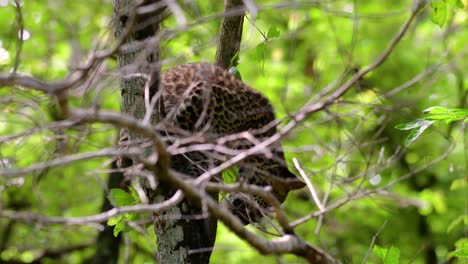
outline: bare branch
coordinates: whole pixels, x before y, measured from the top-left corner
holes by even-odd
[[[38,214],[26,212],[17,212],[6,210],[0,210],[0,218],[7,218],[15,220],[20,220],[29,223],[33,222],[45,224],[56,224],[79,225],[87,225],[91,223],[101,223],[108,220],[112,217],[128,213],[157,212],[173,207],[183,199],[183,194],[180,192],[176,192],[172,197],[163,202],[155,204],[142,204],[131,206],[125,206],[111,209],[111,210],[94,215],[81,217],[56,217],[46,216]]]
[[[34,164],[25,168],[21,169],[7,169],[0,171],[0,177],[4,177],[8,178],[12,177],[26,174],[54,167],[63,166],[79,161],[97,158],[102,157],[117,156],[121,155],[124,156],[133,157],[139,155],[141,155],[141,151],[137,150],[127,150],[129,151],[114,149],[116,148],[108,148],[93,152],[82,153],[71,155],[66,156],[49,161],[41,163]]]
[[[387,221],[386,219],[384,222],[377,232],[372,238],[371,243],[368,250],[365,255],[361,264],[363,264],[367,263],[367,260],[370,255],[371,252],[375,244],[377,238],[380,234],[386,225]]]
[[[305,181],[311,195],[316,205],[319,209],[319,210],[323,212],[325,209],[320,201],[320,200],[315,189],[313,185],[310,181],[308,177],[305,173],[303,169],[301,167],[296,158],[293,158],[293,162],[296,168],[299,172],[303,180]]]

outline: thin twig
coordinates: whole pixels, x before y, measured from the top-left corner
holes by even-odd
[[[298,162],[296,158],[293,158],[293,163],[297,170],[298,170],[300,175],[304,181],[305,181],[311,195],[316,205],[322,213],[323,212],[326,210],[322,204],[313,185]]]
[[[360,263],[363,264],[367,263],[367,260],[370,255],[371,252],[375,244],[377,238],[380,234],[384,228],[387,222],[387,220],[384,221],[384,222],[377,232],[372,238],[371,243],[367,251],[365,256],[364,257],[362,262]]]

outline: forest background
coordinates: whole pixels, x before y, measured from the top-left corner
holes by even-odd
[[[283,144],[290,167],[309,180],[313,187],[291,193],[284,205],[285,212],[301,238],[344,263],[462,263],[468,259],[468,136],[466,119],[468,104],[468,1],[435,0],[426,3],[384,62],[363,76],[331,105],[307,116],[284,137]],[[98,249],[96,240],[106,223],[84,222],[72,224],[52,218],[68,219],[98,214],[109,191],[107,183],[112,157],[92,157],[63,163],[59,166],[33,167],[80,153],[98,152],[115,146],[119,131],[109,124],[92,124],[71,129],[47,129],[57,122],[56,102],[49,94],[8,82],[7,75],[16,72],[48,82],[60,80],[81,67],[94,51],[111,47],[115,44],[112,1],[0,1],[0,262],[11,263],[83,263],[92,258]],[[237,69],[246,83],[265,94],[271,101],[283,126],[306,106],[324,99],[333,94],[334,89],[378,59],[411,14],[414,3],[405,0],[383,1],[338,0],[334,1],[259,1],[244,1],[255,4],[247,8]],[[162,29],[170,33],[160,42],[160,57],[163,71],[186,62],[213,62],[223,8],[223,1],[178,1],[180,9],[161,23]],[[110,56],[92,73],[94,77],[68,92],[71,107],[106,109],[119,112],[121,106],[118,65],[115,57]],[[118,256],[120,263],[152,263],[156,255],[156,240],[148,212],[142,212],[135,221],[132,215],[112,221],[121,229]],[[264,256],[220,222],[210,263],[301,263],[305,260],[292,254]],[[275,237],[273,225],[246,227],[261,237]]]

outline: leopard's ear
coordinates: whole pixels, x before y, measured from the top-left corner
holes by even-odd
[[[287,178],[289,179],[285,179],[289,190],[293,190],[300,189],[306,186],[306,184],[298,178]]]
[[[282,172],[282,179],[287,187],[288,190],[293,190],[300,189],[306,186],[306,184],[301,180],[293,173],[286,167],[283,167]]]

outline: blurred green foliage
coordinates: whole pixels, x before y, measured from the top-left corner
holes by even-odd
[[[368,75],[334,105],[309,117],[284,140],[287,159],[297,158],[322,198],[327,194],[328,204],[363,190],[374,190],[392,184],[376,193],[350,202],[324,215],[323,220],[313,218],[297,227],[297,233],[312,244],[320,246],[345,263],[361,263],[369,251],[368,263],[426,263],[435,257],[439,263],[454,258],[453,263],[463,263],[467,257],[467,210],[468,144],[466,123],[463,119],[449,123],[435,122],[409,146],[404,146],[407,134],[395,129],[395,125],[408,123],[420,118],[422,110],[436,105],[448,109],[467,109],[468,59],[468,2],[464,1],[430,1],[386,62]],[[370,63],[380,54],[408,15],[411,5],[409,0],[384,1],[344,0],[295,5],[284,1],[258,0],[259,14],[245,21],[242,45],[237,68],[245,82],[264,93],[273,102],[278,116],[286,123],[289,116],[314,99],[324,87]],[[113,45],[112,0],[89,1],[21,1],[24,29],[18,72],[47,80],[61,79],[79,65],[93,49]],[[80,216],[98,213],[102,202],[109,160],[99,158],[30,174],[18,179],[0,178],[0,208],[38,213],[50,216]],[[30,262],[46,251],[84,244],[84,249],[73,251],[58,260],[50,259],[43,263],[82,263],[94,254],[97,229],[92,226],[43,225],[39,223],[23,223],[0,218],[0,263],[14,260]],[[16,167],[23,167],[63,155],[97,150],[114,145],[117,133],[111,126],[97,124],[73,129],[44,130],[0,143],[0,159]],[[199,61],[213,61],[220,20],[215,15],[222,11],[222,1],[180,1],[192,26],[161,43],[161,54],[165,69],[181,63]],[[0,138],[52,123],[49,96],[21,88],[0,87]],[[120,110],[120,96],[116,61],[108,60],[99,81],[91,83],[71,93],[73,107],[90,107],[94,105],[110,110]],[[302,259],[292,256],[262,256],[220,224],[211,263],[303,263]],[[0,1],[0,72],[9,73],[15,61],[19,26],[13,1]],[[152,225],[146,225],[143,230],[125,229],[130,263],[152,263],[156,245]],[[289,196],[284,206],[292,221],[318,210],[305,189]],[[172,17],[164,22],[164,30],[176,27],[176,20]],[[374,235],[376,247],[370,249]]]

